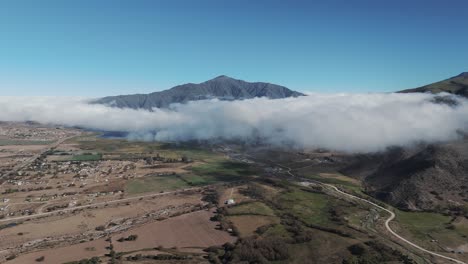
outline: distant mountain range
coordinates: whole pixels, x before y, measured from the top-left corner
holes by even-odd
[[[146,94],[138,94],[103,97],[92,102],[93,103],[110,105],[114,107],[139,109],[166,108],[171,104],[176,103],[185,103],[191,101],[210,99],[229,100],[236,100],[249,99],[259,97],[266,97],[272,99],[277,99],[291,97],[305,96],[305,94],[291,90],[283,86],[262,82],[247,82],[222,75],[210,80],[198,84],[190,83],[177,86],[167,90]],[[468,72],[464,72],[460,74],[445,80],[416,88],[399,91],[399,93],[438,93],[445,92],[458,95],[463,96],[468,98]]]
[[[463,73],[445,80],[427,85],[417,88],[400,91],[402,93],[413,93],[417,92],[422,93],[435,93],[433,94],[444,92],[459,95],[464,97],[468,97],[468,72],[463,72]]]
[[[261,82],[248,82],[231,78],[223,75],[199,84],[190,83],[173,87],[173,88],[163,91],[146,94],[123,95],[106,97],[97,100],[92,103],[104,104],[121,108],[145,109],[160,108],[165,108],[174,103],[184,103],[191,101],[208,99],[233,100],[251,99],[257,97],[266,97],[272,99],[278,99],[282,98],[304,96],[304,94],[289,89],[285,87],[273,84]]]
[[[402,209],[413,210],[458,210],[459,206],[468,203],[468,136],[463,139],[451,142],[395,148],[379,153],[348,155],[342,157],[338,155],[331,166],[336,168],[343,174],[357,178],[362,181],[368,194]],[[124,108],[141,108],[146,109],[167,107],[172,103],[184,103],[189,101],[216,98],[223,100],[238,100],[259,97],[267,97],[273,99],[303,96],[305,95],[282,86],[260,82],[252,83],[234,79],[226,76],[220,76],[211,80],[198,84],[191,83],[177,86],[168,90],[149,94],[113,96],[99,99],[94,102]],[[400,91],[402,93],[438,93],[445,92],[461,96],[468,97],[468,71],[451,78],[438,82],[417,88]],[[320,163],[320,169],[328,167]]]

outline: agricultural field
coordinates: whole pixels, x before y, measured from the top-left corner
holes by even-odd
[[[221,221],[221,227],[230,230],[241,238],[234,246],[219,252],[217,258],[224,261],[269,261],[283,263],[301,263],[305,259],[317,259],[324,263],[341,263],[345,261],[360,263],[379,263],[397,261],[405,259],[406,255],[393,250],[398,247],[375,230],[380,224],[378,220],[374,221],[369,219],[368,208],[364,205],[351,203],[330,195],[325,191],[313,186],[305,187],[282,181],[270,182],[266,183],[261,181],[250,183],[240,189],[240,193],[251,198],[243,202],[232,204],[222,204],[216,219]],[[351,217],[360,216],[359,225],[353,226],[349,222]],[[261,255],[251,252],[251,247],[260,248]],[[363,252],[355,253],[353,247],[363,248]],[[265,252],[276,252],[271,255]]]
[[[365,193],[360,181],[333,170],[332,158],[336,153],[296,153],[274,150],[253,151],[243,146],[214,145],[199,143],[140,142],[117,138],[102,138],[101,134],[76,129],[12,123],[0,129],[0,140],[17,144],[0,144],[1,175],[0,196],[0,263],[124,263],[234,263],[243,261],[254,263],[301,263],[305,259],[315,259],[323,263],[424,263],[428,257],[402,246],[387,233],[384,224],[388,214],[366,203],[346,198],[330,188],[328,184],[367,199],[372,199]],[[464,218],[425,212],[409,212],[399,211],[378,201],[372,200],[397,212],[397,218],[390,224],[399,233],[428,248],[463,259],[467,250],[468,221]],[[435,263],[445,263],[438,260],[430,259]]]
[[[185,188],[190,186],[184,181],[179,178],[173,175],[168,176],[147,176],[140,178],[129,180],[125,187],[125,193],[130,195],[134,194],[138,194],[150,192],[159,192]]]
[[[463,217],[458,217],[448,216],[436,213],[424,212],[410,212],[398,211],[395,225],[403,233],[407,236],[428,248],[435,249],[443,248],[448,252],[453,252],[457,253],[464,252],[468,249],[468,220]]]
[[[53,143],[53,141],[40,141],[22,140],[4,140],[0,139],[0,146],[12,146],[16,145],[21,146],[42,145],[48,145]]]
[[[4,146],[0,146],[4,173],[0,190],[0,263],[33,263],[37,262],[62,263],[96,258],[106,262],[116,256],[109,256],[109,238],[119,252],[119,261],[133,262],[133,253],[153,250],[154,257],[184,259],[203,262],[204,248],[236,241],[228,232],[216,229],[216,222],[211,221],[210,203],[204,200],[204,189],[226,182],[232,183],[253,176],[255,170],[241,163],[230,161],[227,157],[208,148],[150,142],[137,142],[120,139],[101,138],[99,134],[75,129],[60,129],[11,123],[10,129],[2,128]],[[119,237],[128,234],[138,234],[139,239],[134,242],[118,242]],[[20,134],[34,136],[21,138]],[[163,247],[158,252],[154,247]]]
[[[50,263],[65,263],[85,258],[88,259],[94,256],[101,256],[100,259],[106,261],[104,255],[108,254],[111,241],[114,249],[122,260],[137,254],[161,254],[186,255],[194,258],[203,253],[203,249],[212,246],[219,245],[229,242],[234,242],[235,238],[225,232],[215,229],[216,224],[208,219],[213,214],[209,211],[203,210],[169,218],[161,221],[157,221],[145,224],[133,229],[116,234],[107,238],[101,238],[91,241],[69,246],[29,253],[19,257],[8,263],[34,263],[35,259],[42,257]],[[132,236],[137,238],[131,241],[119,241],[120,238],[126,238]],[[159,249],[154,253],[155,247]]]

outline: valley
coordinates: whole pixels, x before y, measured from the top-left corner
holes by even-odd
[[[468,1],[377,1],[373,0],[341,1],[202,0],[114,1],[3,0],[0,5],[0,264],[468,264],[468,37],[466,33]]]
[[[466,220],[462,215],[402,211],[375,199],[367,193],[365,182],[343,174],[343,164],[349,164],[345,154],[333,152],[300,152],[283,149],[246,146],[241,144],[227,144],[142,142],[103,138],[99,134],[76,129],[51,127],[37,124],[10,123],[4,128],[2,150],[3,156],[1,184],[0,255],[4,263],[101,263],[144,263],[150,259],[162,263],[173,261],[187,263],[254,261],[258,262],[283,261],[298,263],[304,258],[315,258],[322,262],[335,263],[387,262],[418,263],[463,263],[467,261]],[[267,249],[275,255],[265,254]]]

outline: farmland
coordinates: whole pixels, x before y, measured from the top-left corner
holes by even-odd
[[[145,252],[156,247],[163,247],[155,254],[169,255],[173,258],[189,258],[195,261],[203,254],[203,248],[228,242],[234,242],[235,238],[225,231],[216,230],[216,222],[211,221],[210,203],[203,201],[205,188],[228,181],[233,182],[252,175],[253,170],[243,164],[231,161],[226,157],[207,148],[194,147],[161,143],[153,143],[101,138],[99,134],[75,129],[61,129],[33,124],[22,124],[13,123],[3,127],[1,152],[2,156],[2,178],[0,208],[0,249],[0,262],[17,263],[34,263],[38,258],[47,263],[63,263],[96,257],[102,261],[110,259],[107,239],[112,241],[122,261],[136,252]],[[139,238],[134,242],[116,242],[119,236],[136,233]],[[171,233],[158,235],[159,240],[152,240],[157,233],[148,233],[148,230]]]
[[[69,128],[60,128],[29,124],[12,123],[3,127],[1,138],[4,142],[21,143],[0,145],[1,172],[0,199],[0,263],[70,263],[98,261],[102,263],[184,263],[255,262],[300,263],[304,259],[315,259],[323,263],[423,263],[429,257],[403,246],[386,232],[384,225],[387,214],[363,202],[347,198],[325,186],[332,184],[348,192],[370,199],[360,181],[333,169],[328,153],[295,153],[278,150],[251,150],[245,146],[192,143],[144,142],[104,138],[97,133]],[[466,250],[467,220],[460,216],[443,215],[432,212],[406,212],[392,209],[398,217],[390,224],[397,232],[429,249],[463,258]],[[431,259],[435,264],[445,262]]]

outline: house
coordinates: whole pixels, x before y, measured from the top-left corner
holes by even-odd
[[[226,206],[227,205],[231,205],[236,203],[235,202],[234,199],[229,199],[225,201]]]

